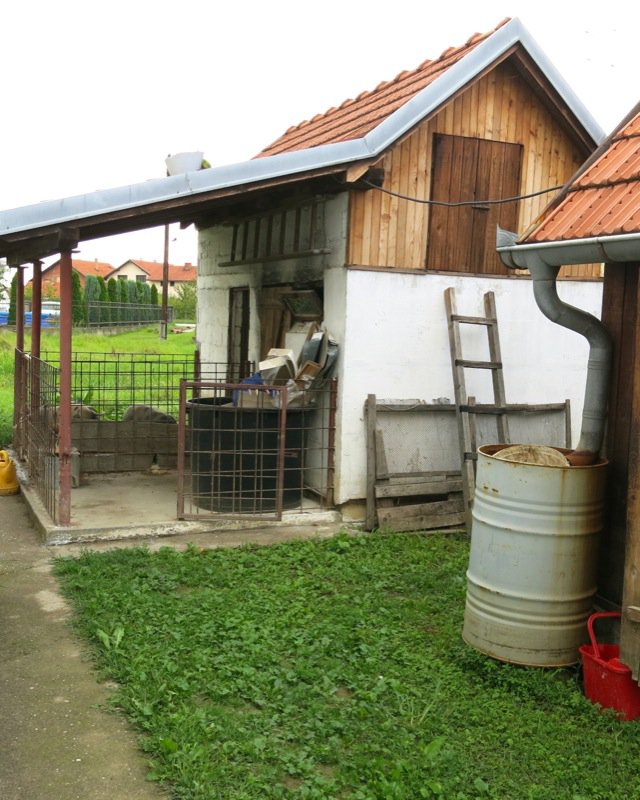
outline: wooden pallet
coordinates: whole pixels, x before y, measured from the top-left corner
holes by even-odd
[[[432,471],[428,472],[392,473],[388,472],[383,435],[377,423],[377,410],[376,395],[369,394],[365,406],[367,426],[367,478],[366,529],[385,528],[399,532],[422,530],[432,530],[453,527],[464,527],[465,519],[462,478],[459,472]],[[401,413],[416,410],[409,406],[391,406],[385,403],[384,410]],[[439,411],[443,409],[439,406],[423,406],[421,410]]]

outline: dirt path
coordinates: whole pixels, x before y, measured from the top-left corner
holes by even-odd
[[[20,496],[0,497],[0,713],[2,736],[0,752],[0,797],[4,800],[156,800],[166,797],[157,786],[145,780],[147,768],[143,754],[137,749],[135,736],[123,718],[97,708],[107,699],[108,689],[99,685],[85,654],[67,626],[68,609],[51,574],[51,555],[62,551],[44,548],[28,518],[25,504]]]

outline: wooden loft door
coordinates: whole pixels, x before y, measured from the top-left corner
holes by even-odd
[[[477,204],[452,207],[434,205],[430,207],[430,216],[426,264],[426,269],[481,274],[506,274],[506,269],[495,252],[496,225],[509,230],[517,230],[518,201],[501,204],[488,204],[481,201],[518,196],[519,192],[523,149],[521,145],[467,137],[436,134],[434,138],[431,199],[453,203],[477,199]]]

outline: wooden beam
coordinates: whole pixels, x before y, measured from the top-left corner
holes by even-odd
[[[346,169],[345,182],[348,183],[352,183],[363,177],[369,169],[371,162],[365,162],[352,165]]]
[[[20,351],[24,351],[24,268],[19,267],[16,274],[16,349]]]
[[[417,480],[411,483],[406,482],[402,484],[392,483],[388,485],[378,484],[375,489],[376,497],[380,498],[391,497],[430,496],[445,495],[452,492],[462,492],[462,478],[442,481],[431,481]]]
[[[464,527],[466,518],[463,499],[461,497],[454,500],[442,501],[438,503],[419,504],[412,506],[397,506],[381,509],[379,513],[379,524],[381,528],[389,528],[399,532],[403,531],[430,530],[454,526]]]
[[[72,348],[72,259],[70,250],[63,250],[60,255],[60,323],[59,340],[60,354],[58,427],[59,425],[59,479],[58,524],[69,527],[71,520],[71,497],[72,475],[71,453],[72,447],[71,422],[72,384],[71,370]]]
[[[640,282],[638,282],[637,291],[636,315],[628,321],[634,330],[634,363],[629,440],[628,482],[625,558],[622,608],[626,609],[640,607],[640,365],[638,361],[640,353]],[[631,669],[634,680],[638,681],[640,674],[640,625],[626,612],[621,619],[620,650],[620,660]]]
[[[389,474],[384,443],[384,439],[382,431],[376,427],[374,435],[375,435],[375,476],[376,480],[388,478]]]
[[[376,460],[375,456],[376,448],[375,438],[376,428],[376,396],[373,394],[368,394],[365,408],[366,438],[366,511],[365,528],[372,531],[376,526],[376,501],[375,492],[376,470]]]

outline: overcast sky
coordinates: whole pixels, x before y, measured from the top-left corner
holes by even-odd
[[[505,17],[518,17],[604,130],[608,133],[640,98],[637,87],[640,4],[623,0],[609,6],[606,2],[459,0],[449,3],[414,0],[325,0],[313,3],[302,0],[178,0],[110,0],[100,3],[83,0],[25,0],[4,4],[2,13],[3,119],[0,158],[0,210],[137,182],[164,175],[167,154],[201,149],[213,166],[249,159],[288,128],[433,57],[449,46],[462,44],[472,33],[490,31]],[[120,264],[129,257],[162,261],[163,231],[158,230],[83,243],[78,257]],[[170,262],[197,261],[195,233],[172,226]]]

